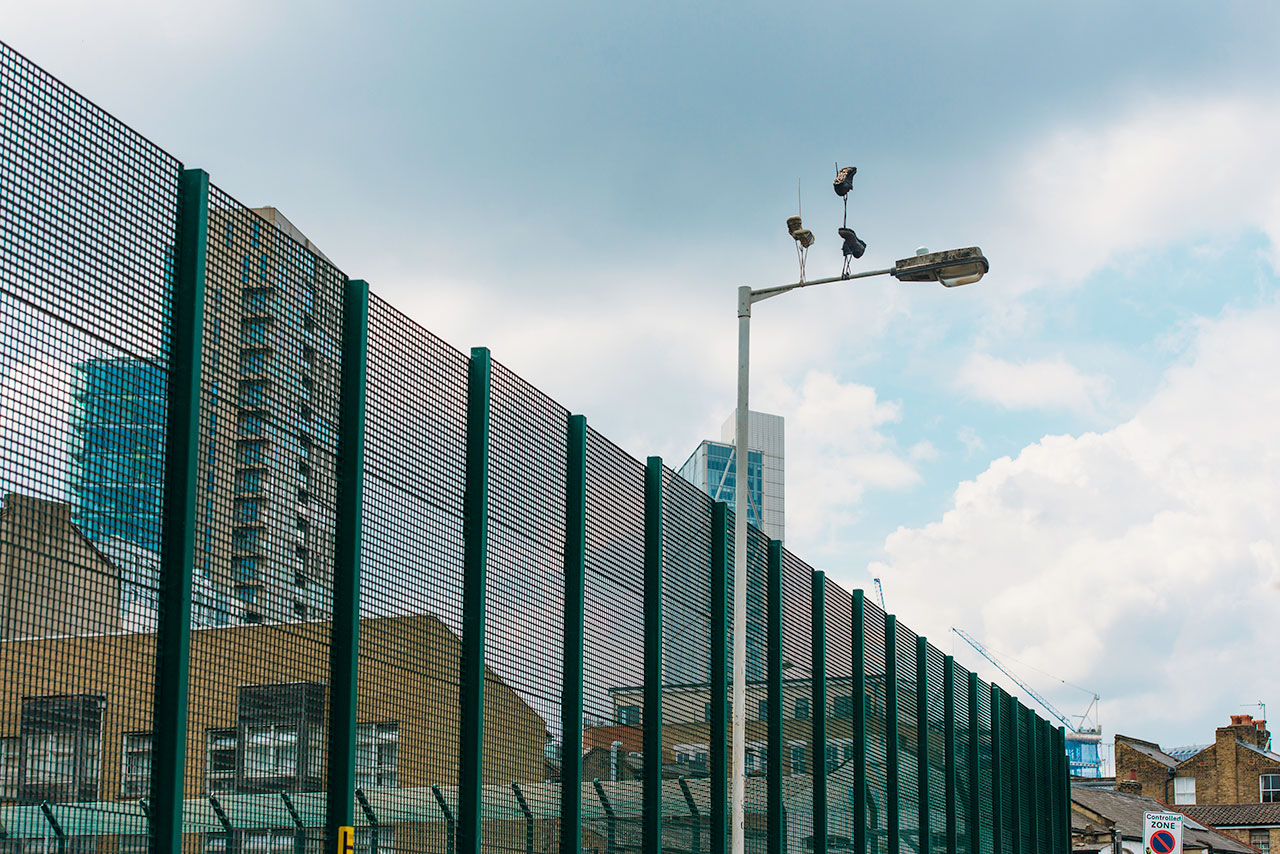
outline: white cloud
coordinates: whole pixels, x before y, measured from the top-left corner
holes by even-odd
[[[913,445],[910,449],[908,454],[911,459],[917,461],[931,461],[939,458],[939,451],[929,440],[921,440]]]
[[[829,373],[814,371],[807,374],[792,398],[779,410],[787,413],[787,537],[813,544],[823,543],[849,522],[868,489],[903,489],[917,484],[921,477],[912,463],[913,455],[900,452],[884,428],[901,420],[900,404],[878,400],[874,389],[864,385],[843,382]]]
[[[1023,288],[1049,280],[1075,281],[1130,251],[1234,232],[1244,228],[1259,228],[1272,240],[1272,263],[1280,269],[1280,257],[1273,248],[1280,245],[1280,150],[1272,143],[1280,134],[1280,103],[1275,96],[1198,97],[1183,95],[1135,105],[1126,116],[1113,122],[1061,127],[1025,142],[1024,153],[1006,175],[992,237],[987,238],[1006,280],[1020,280]]]
[[[1082,415],[1095,415],[1107,393],[1109,384],[1106,378],[1085,374],[1060,356],[1052,359],[1011,362],[983,353],[975,353],[968,358],[958,371],[956,382],[958,387],[979,399],[995,403],[1009,410],[1036,410],[1069,411]]]
[[[1173,742],[1202,740],[1245,700],[1280,694],[1280,675],[1263,666],[1273,645],[1272,616],[1280,605],[1280,570],[1276,558],[1280,521],[1280,389],[1273,376],[1280,359],[1280,305],[1202,323],[1189,358],[1167,372],[1160,390],[1127,422],[1103,433],[1046,437],[1014,457],[999,459],[974,480],[959,485],[952,509],[924,528],[900,529],[886,540],[887,561],[870,569],[893,585],[895,605],[919,631],[941,638],[952,624],[967,629],[1023,662],[1103,694],[1106,728]]]

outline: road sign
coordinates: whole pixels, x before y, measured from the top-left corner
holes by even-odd
[[[1144,854],[1183,854],[1183,815],[1175,812],[1144,812]]]

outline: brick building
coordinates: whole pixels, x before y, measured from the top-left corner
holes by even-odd
[[[1136,780],[1141,784],[1143,795],[1174,805],[1216,804],[1250,804],[1280,802],[1280,755],[1270,752],[1270,737],[1265,721],[1255,720],[1250,715],[1231,715],[1229,725],[1217,728],[1214,742],[1195,751],[1164,751],[1156,743],[1118,734],[1115,739],[1115,765],[1117,782]]]
[[[1247,715],[1231,715],[1229,724],[1216,729],[1213,743],[1187,749],[1163,749],[1156,743],[1118,734],[1115,740],[1116,784],[1139,787],[1142,795],[1170,805],[1198,821],[1264,851],[1280,850],[1280,754],[1272,753],[1266,722]]]

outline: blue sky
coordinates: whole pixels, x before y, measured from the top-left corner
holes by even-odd
[[[457,347],[483,346],[639,457],[656,452],[677,466],[701,438],[715,436],[733,404],[734,288],[794,281],[796,259],[784,226],[801,185],[805,221],[819,237],[808,259],[810,277],[838,272],[840,206],[828,187],[836,162],[859,166],[849,220],[870,246],[863,264],[883,267],[918,247],[983,246],[993,270],[981,284],[953,291],[875,280],[801,292],[756,309],[753,405],[788,417],[788,545],[849,587],[882,577],[890,611],[936,640],[957,624],[1028,665],[1103,693],[1103,727],[1173,744],[1203,741],[1246,701],[1280,701],[1280,678],[1256,666],[1280,588],[1276,548],[1280,464],[1269,442],[1280,422],[1273,377],[1280,222],[1280,61],[1273,47],[1280,11],[1273,3],[907,3],[865,8],[842,4],[282,3],[173,4],[0,1],[6,41],[248,204],[275,204],[338,264]],[[1079,697],[1046,679],[1037,685],[1068,709]]]

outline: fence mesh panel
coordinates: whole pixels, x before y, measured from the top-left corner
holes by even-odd
[[[918,780],[918,742],[916,648],[917,638],[914,632],[899,622],[897,632],[898,701],[899,715],[900,819],[901,851],[918,850],[920,826]]]
[[[467,359],[375,296],[370,300],[368,350],[355,781],[387,828],[379,827],[379,850],[445,851],[454,830],[448,817],[456,814],[457,759],[459,752],[459,670],[462,614],[462,497],[465,467]],[[356,820],[368,824],[362,809]]]
[[[52,850],[55,834],[36,806],[47,800],[64,819],[71,852],[92,850],[100,836],[124,851],[147,851],[145,819],[136,812],[119,822],[100,824],[91,810],[71,821],[72,805],[145,796],[151,736],[156,616],[169,349],[168,329],[177,216],[178,162],[6,46],[0,43],[0,562],[4,590],[0,606],[0,763],[3,767],[1,798],[14,809],[3,820],[10,837],[40,840],[27,846]]]
[[[640,813],[644,712],[643,694],[644,576],[644,471],[641,465],[594,430],[587,430],[587,512],[584,641],[584,738],[583,779],[591,784],[584,788],[582,846],[605,852],[614,847],[638,848],[641,840]]]
[[[812,651],[811,634],[812,612],[812,569],[789,552],[784,552],[782,564],[783,580],[783,708],[777,712],[781,714],[784,753],[782,765],[784,780],[784,804],[786,811],[786,850],[790,852],[807,850],[813,833],[812,776],[815,769],[812,718]],[[762,708],[764,718],[776,712],[766,704]]]
[[[711,505],[708,496],[665,468],[663,490],[663,734],[664,750],[674,767],[663,775],[678,778],[664,783],[662,848],[696,853],[710,849],[710,753],[709,728],[711,717],[710,671],[711,659]]]
[[[945,850],[946,838],[945,724],[944,687],[945,655],[930,643],[927,648],[928,700],[929,751],[930,805],[929,809],[932,850]]]
[[[853,806],[854,755],[852,653],[853,642],[852,627],[853,596],[848,591],[828,579],[825,597],[827,709],[827,743],[825,747],[825,766],[827,775],[828,838],[843,844],[844,840],[853,841],[855,817]],[[815,774],[822,767],[815,764]]]
[[[887,842],[887,758],[885,636],[885,613],[872,602],[865,602],[867,713],[868,847],[884,852]]]

